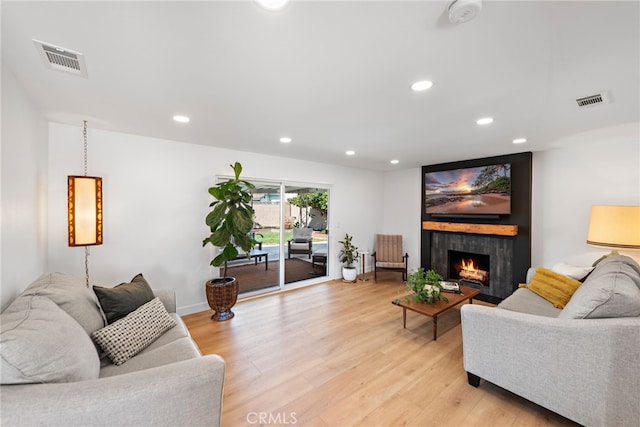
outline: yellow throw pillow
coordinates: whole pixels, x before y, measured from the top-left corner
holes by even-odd
[[[526,287],[533,292],[552,303],[554,307],[562,309],[569,301],[574,292],[580,287],[581,282],[566,276],[560,274],[545,268],[538,267],[531,281]]]

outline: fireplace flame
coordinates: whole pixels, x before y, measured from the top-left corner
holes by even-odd
[[[462,270],[471,271],[477,271],[478,269],[473,259],[468,259],[470,260],[463,259],[461,264]]]

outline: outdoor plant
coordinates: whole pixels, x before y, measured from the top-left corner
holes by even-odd
[[[348,268],[354,268],[353,264],[357,259],[359,255],[357,247],[352,244],[352,236],[345,234],[344,240],[338,242],[343,245],[338,254],[339,260],[342,263]]]
[[[409,275],[408,274],[406,285],[411,292],[415,301],[417,302],[430,303],[434,303],[439,300],[446,302],[448,302],[447,298],[442,295],[442,286],[440,282],[443,280],[442,276],[433,270],[424,270],[421,266],[417,271]]]
[[[216,200],[209,205],[212,209],[206,217],[205,221],[212,234],[203,240],[203,246],[209,243],[221,249],[221,252],[209,263],[215,267],[224,266],[221,277],[226,277],[226,261],[232,261],[239,256],[238,247],[248,254],[253,247],[257,243],[251,236],[253,225],[254,208],[250,205],[252,200],[251,189],[256,188],[252,183],[239,179],[242,171],[242,165],[238,162],[230,166],[234,171],[235,178],[219,183],[207,190]]]

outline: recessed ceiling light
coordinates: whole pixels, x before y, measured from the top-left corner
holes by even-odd
[[[475,122],[479,125],[485,125],[493,123],[494,119],[491,117],[487,117],[479,119]]]
[[[292,141],[293,140],[289,137],[282,137],[281,139],[280,137],[280,142],[283,143],[291,143]]]
[[[351,156],[355,155],[355,151],[351,150],[347,150],[345,153],[346,155]]]
[[[512,141],[515,144],[520,144],[528,142],[526,138],[517,138]]]
[[[389,162],[392,164],[398,164],[399,162],[399,160],[395,159],[394,159]]]
[[[179,123],[188,123],[190,122],[190,118],[186,116],[182,115],[174,115],[173,118],[173,120]]]
[[[261,7],[267,10],[272,10],[272,11],[281,9],[287,4],[289,0],[255,0]]]
[[[418,81],[414,83],[410,86],[413,91],[423,91],[428,89],[432,87],[433,83],[432,82],[427,80],[422,80],[424,81]]]

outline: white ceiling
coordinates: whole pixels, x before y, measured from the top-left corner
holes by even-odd
[[[152,2],[2,2],[2,58],[39,109],[49,120],[81,126],[85,118],[91,127],[193,143],[383,171],[523,151],[536,151],[576,141],[575,135],[597,129],[613,137],[621,129],[637,136],[640,117],[640,2],[570,1],[565,2],[485,1],[481,15],[471,22],[453,26],[446,17],[447,1],[294,1],[278,12],[265,11],[251,1]],[[83,53],[87,59],[88,79],[45,68],[31,39],[36,39]],[[579,110],[574,99],[608,90],[612,103]],[[408,86],[419,79],[431,79],[435,85],[427,92],[413,93]],[[191,123],[182,126],[171,119],[177,112],[191,117]],[[493,115],[495,122],[483,128],[475,124],[477,118]],[[278,141],[281,136],[290,136],[294,141],[286,146]],[[527,144],[513,145],[515,137],[527,137]],[[356,156],[344,156],[347,149],[356,150]],[[392,157],[401,160],[398,165],[388,164]]]

